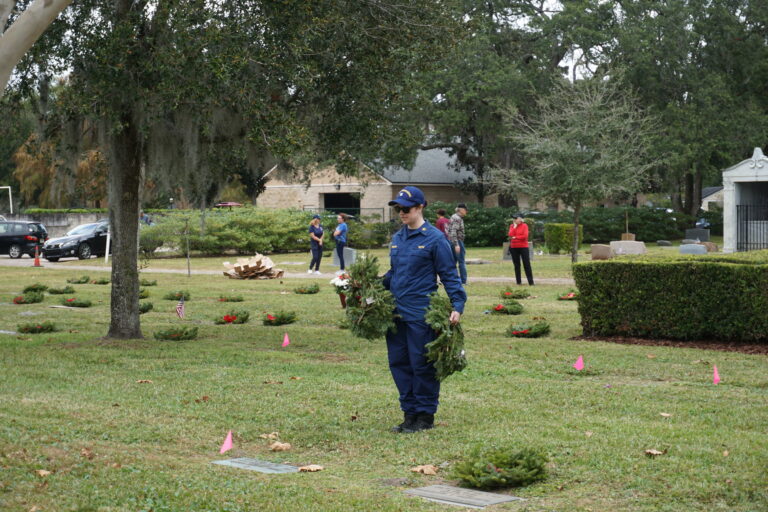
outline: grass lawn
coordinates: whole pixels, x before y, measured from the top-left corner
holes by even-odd
[[[501,285],[471,282],[465,318],[469,368],[444,382],[435,430],[409,436],[390,434],[387,429],[400,421],[396,390],[387,369],[385,343],[359,340],[337,327],[343,313],[328,279],[317,279],[322,291],[315,295],[295,295],[291,289],[310,280],[234,281],[221,276],[152,274],[159,286],[149,288],[155,309],[141,317],[146,339],[107,343],[109,286],[75,285],[76,297],[93,300],[94,306],[83,310],[51,309],[61,297],[48,295],[42,304],[14,305],[10,300],[26,285],[38,282],[60,288],[68,278],[88,273],[95,279],[108,273],[66,270],[66,262],[53,269],[0,267],[0,330],[15,330],[18,323],[52,320],[65,330],[52,334],[0,336],[0,510],[154,511],[411,510],[461,510],[404,496],[401,489],[451,481],[448,468],[430,477],[409,472],[415,465],[452,463],[481,446],[540,447],[551,458],[547,481],[510,492],[528,501],[494,506],[488,510],[541,511],[755,511],[768,509],[768,361],[766,357],[712,351],[571,341],[580,331],[575,303],[554,300],[566,286],[537,286],[521,318],[482,314],[496,301]],[[268,475],[210,464],[212,460],[242,456],[326,467],[319,473]],[[548,338],[521,340],[503,337],[504,329],[516,319],[544,315],[554,327]],[[152,332],[179,324],[199,326],[198,341],[155,342]],[[567,256],[534,259],[537,276],[570,276]],[[298,323],[280,327],[261,326],[262,311],[296,310]],[[175,302],[160,297],[178,288],[191,291],[184,322],[175,317]],[[251,321],[243,325],[214,325],[213,320],[234,308],[251,311]],[[288,452],[272,453],[260,435],[275,432],[294,447]],[[470,276],[496,268],[511,276],[510,263],[470,267]],[[221,457],[217,451],[231,428],[235,449]],[[219,303],[220,294],[244,295],[244,303]],[[581,354],[588,368],[580,374],[570,367]],[[470,250],[470,257],[492,257],[498,250]],[[712,364],[719,366],[721,385],[712,385]],[[185,269],[184,260],[156,260],[165,264]],[[667,452],[654,459],[643,454],[649,448]],[[277,261],[298,261],[305,255],[284,255]],[[281,349],[284,332],[290,334],[291,346]]]

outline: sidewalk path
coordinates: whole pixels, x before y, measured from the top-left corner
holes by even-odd
[[[40,261],[43,268],[62,270],[107,271],[111,270],[111,267],[105,267],[90,265],[63,265],[42,260]],[[0,256],[0,267],[4,266],[9,267],[32,267],[33,260],[28,258],[12,259]],[[514,277],[497,276],[489,277],[474,277],[470,276],[467,280],[471,283],[488,283],[492,282],[505,283],[515,283]],[[310,279],[325,278],[330,279],[334,277],[334,273],[323,273],[319,275],[303,273],[295,273],[285,272],[284,278],[305,278]],[[540,278],[535,281],[539,284],[562,285],[575,285],[573,278]],[[142,269],[142,273],[178,274],[187,275],[187,269],[171,269],[151,268]],[[197,275],[223,275],[223,271],[209,270],[196,270],[192,269],[190,274]]]

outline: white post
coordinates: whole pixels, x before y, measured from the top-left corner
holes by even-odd
[[[107,237],[105,253],[105,264],[107,264],[110,250],[110,243],[111,241],[110,232],[108,229]]]

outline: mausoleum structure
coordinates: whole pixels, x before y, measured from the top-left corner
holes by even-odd
[[[768,249],[768,160],[759,147],[754,149],[752,157],[723,171],[724,244],[723,251],[728,252]]]

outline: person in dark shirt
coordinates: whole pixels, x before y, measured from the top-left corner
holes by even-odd
[[[389,205],[397,211],[403,226],[393,237],[390,246],[390,270],[384,275],[384,285],[394,296],[397,317],[395,321],[396,330],[386,335],[390,370],[399,392],[400,406],[404,414],[403,422],[391,429],[397,433],[412,433],[433,428],[435,415],[438,405],[440,383],[435,377],[435,368],[425,357],[425,345],[435,339],[436,334],[425,321],[425,315],[429,305],[431,293],[437,290],[437,275],[444,286],[453,306],[449,321],[454,324],[459,322],[467,298],[458,275],[451,247],[444,234],[424,220],[423,209],[427,203],[421,190],[412,186],[406,186]]]
[[[309,267],[308,273],[313,274],[313,265],[315,274],[320,274],[319,268],[322,257],[323,241],[324,231],[320,222],[321,218],[320,215],[314,214],[309,227],[310,242],[312,257]]]

